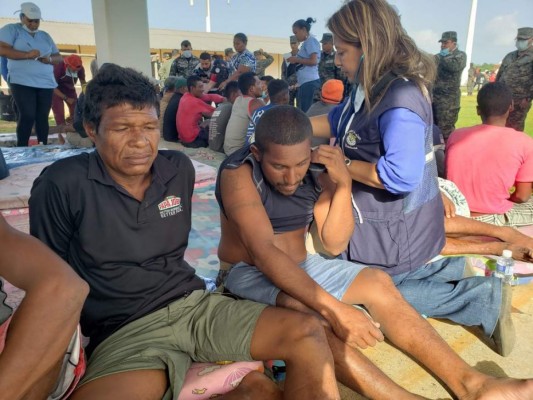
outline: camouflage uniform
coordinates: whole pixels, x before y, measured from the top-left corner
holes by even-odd
[[[344,85],[344,92],[343,97],[348,96],[351,90],[351,85],[345,75],[340,68],[335,65],[335,58],[336,52],[332,51],[329,55],[322,51],[320,61],[318,67],[321,84],[322,85],[328,80],[333,79],[337,79],[342,81]],[[320,90],[315,95],[315,100],[318,101],[320,100]]]
[[[256,59],[256,73],[259,78],[263,77],[265,75],[265,71],[268,66],[272,64],[274,60],[273,56],[263,51],[262,53],[257,53],[264,55],[266,59]]]
[[[169,76],[180,76],[186,78],[186,79],[192,75],[195,68],[200,62],[199,58],[198,58],[193,55],[189,58],[181,56],[175,59],[171,66]]]
[[[297,76],[296,72],[299,64],[291,64],[284,60],[282,64],[282,79],[286,81],[289,86],[293,86],[297,84]],[[297,92],[297,88],[289,91],[289,104],[293,106],[295,105],[295,100]],[[292,56],[292,54],[288,53],[285,58]]]
[[[496,80],[504,83],[512,90],[514,103],[513,110],[509,115],[506,126],[511,127],[519,131],[524,131],[525,121],[528,112],[531,107],[531,101],[533,97],[533,47],[530,46],[528,49],[519,53],[518,50],[512,52],[506,55],[502,62],[497,75]],[[527,101],[523,104],[525,98]]]
[[[467,88],[467,93],[469,96],[473,94],[474,87],[476,82],[476,76],[475,72],[476,70],[474,66],[471,66],[468,71]]]
[[[434,123],[441,129],[445,141],[455,128],[455,124],[458,118],[461,97],[460,84],[462,71],[466,66],[467,58],[466,53],[457,48],[445,56],[439,54],[435,55],[437,65],[437,77],[433,89],[433,105]]]

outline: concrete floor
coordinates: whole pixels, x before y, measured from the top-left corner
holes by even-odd
[[[515,326],[517,338],[516,345],[510,356],[504,358],[495,353],[479,336],[477,329],[467,329],[451,323],[430,319],[430,322],[446,341],[468,364],[485,373],[500,377],[533,378],[533,284],[513,287],[512,318]],[[364,354],[368,357],[394,381],[406,389],[419,395],[432,399],[451,399],[452,397],[434,377],[404,354],[387,343],[382,343],[371,349],[363,350]],[[365,398],[340,384],[342,400],[363,399]],[[441,361],[446,364],[446,359]]]

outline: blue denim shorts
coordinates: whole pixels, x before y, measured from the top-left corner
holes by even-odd
[[[360,271],[367,266],[342,260],[338,258],[332,259],[327,259],[317,254],[308,254],[307,259],[298,265],[318,284],[326,291],[339,300],[343,298],[346,291],[350,286]],[[234,265],[228,275],[224,284],[227,289],[238,296],[254,301],[271,305],[276,305],[276,300],[280,290],[256,267],[242,262]]]

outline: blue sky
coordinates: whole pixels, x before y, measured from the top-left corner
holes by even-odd
[[[247,34],[280,38],[289,37],[292,24],[296,19],[312,17],[317,20],[311,31],[319,38],[326,31],[325,24],[329,16],[340,7],[343,1],[335,0],[231,0],[229,5],[226,0],[211,0],[211,32],[231,33],[242,32]],[[479,0],[473,51],[473,62],[478,63],[488,62],[493,63],[499,62],[509,51],[514,50],[514,40],[517,28],[524,26],[533,26],[533,0]],[[442,31],[453,30],[458,32],[460,48],[464,50],[470,10],[470,0],[449,0],[445,1],[425,0],[389,0],[399,9],[404,27],[422,49],[432,53],[439,52],[438,40]],[[194,0],[195,5],[191,7],[188,0],[147,0],[150,27],[197,31],[205,31],[206,0]],[[90,0],[36,0],[46,20],[92,23],[92,12]],[[20,8],[20,0],[0,0],[0,17],[12,17],[14,11]]]

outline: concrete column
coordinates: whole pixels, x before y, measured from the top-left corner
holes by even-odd
[[[111,62],[126,67],[131,67],[151,77],[150,51],[147,9],[147,0],[92,0],[92,6],[96,48],[98,59],[98,64],[101,65],[106,62]]]

